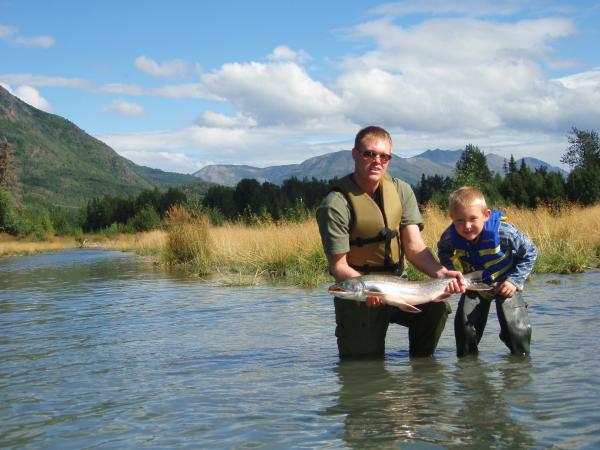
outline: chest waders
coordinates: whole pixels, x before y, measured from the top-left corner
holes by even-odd
[[[404,268],[402,249],[400,239],[400,224],[402,216],[402,206],[396,186],[387,173],[380,183],[377,194],[378,202],[362,191],[349,175],[339,180],[332,189],[341,192],[347,200],[352,214],[350,229],[350,250],[347,256],[348,263],[362,274],[378,272],[401,274]],[[407,313],[389,305],[369,309],[365,304],[334,298],[336,317],[336,334],[339,353],[341,358],[350,357],[383,356],[385,352],[385,339],[389,323],[396,323],[408,327],[410,356],[429,356],[433,354],[445,325],[450,306],[445,302],[424,304],[418,306],[422,313]]]
[[[454,323],[457,357],[478,353],[478,345],[482,337],[487,322],[491,301],[495,300],[497,314],[500,326],[500,338],[514,355],[526,355],[530,353],[531,326],[527,311],[527,305],[522,296],[521,292],[517,291],[512,298],[506,298],[499,296],[487,296],[482,293],[471,292],[462,295],[459,301]],[[501,282],[506,278],[505,274],[513,267],[512,253],[504,251],[500,245],[499,230],[500,222],[506,220],[506,216],[498,211],[492,211],[477,242],[473,243],[461,237],[452,224],[451,230],[453,244],[455,248],[455,255],[459,260],[465,273],[478,270],[484,270],[483,277],[486,282]]]

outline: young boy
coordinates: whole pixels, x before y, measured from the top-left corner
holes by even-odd
[[[502,212],[488,209],[483,195],[477,188],[465,186],[455,191],[449,196],[449,211],[452,223],[443,233],[438,244],[438,254],[441,264],[451,270],[455,270],[455,263],[459,261],[464,273],[483,270],[483,281],[494,286],[494,290],[487,292],[469,292],[461,296],[456,314],[454,323],[457,353],[458,357],[478,353],[478,344],[482,337],[486,324],[491,301],[495,299],[497,314],[501,328],[500,338],[510,350],[512,354],[521,355],[530,353],[531,327],[527,312],[527,305],[522,297],[523,284],[532,271],[537,255],[537,250],[534,244],[513,225],[507,222],[507,218]]]

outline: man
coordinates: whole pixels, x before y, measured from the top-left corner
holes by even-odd
[[[370,126],[359,131],[356,137],[352,155],[355,165],[354,172],[337,182],[317,210],[317,218],[324,250],[327,257],[330,273],[338,281],[372,272],[402,274],[404,254],[417,269],[434,278],[453,277],[446,289],[447,295],[465,292],[463,275],[458,272],[448,270],[437,261],[426,246],[421,234],[422,220],[413,191],[407,183],[389,176],[386,171],[391,158],[392,140],[388,132],[380,127]],[[429,356],[433,354],[445,325],[450,308],[446,302],[432,302],[419,306],[421,313],[410,313],[385,304],[376,297],[368,297],[366,305],[342,299],[334,299],[336,318],[336,334],[340,357],[363,356],[382,356],[385,351],[385,337],[389,323],[396,323],[409,328],[409,352],[411,356]]]

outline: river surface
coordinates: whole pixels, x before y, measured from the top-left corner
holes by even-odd
[[[262,286],[222,288],[195,278],[164,273],[145,259],[131,254],[88,250],[0,259],[0,448],[63,449],[100,448],[417,448],[600,448],[600,272],[571,275],[538,275],[527,284],[526,297],[533,327],[532,356],[512,358],[499,339],[497,318],[493,307],[478,357],[456,360],[451,315],[434,358],[407,358],[406,328],[390,326],[385,359],[341,363],[337,357],[332,300],[323,287],[316,289]]]

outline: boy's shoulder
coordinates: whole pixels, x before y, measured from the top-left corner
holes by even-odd
[[[452,223],[450,223],[444,230],[441,234],[438,242],[442,243],[440,242],[452,243]]]
[[[513,223],[509,221],[501,221],[498,231],[500,239],[509,239],[516,238],[525,237],[525,234]]]

